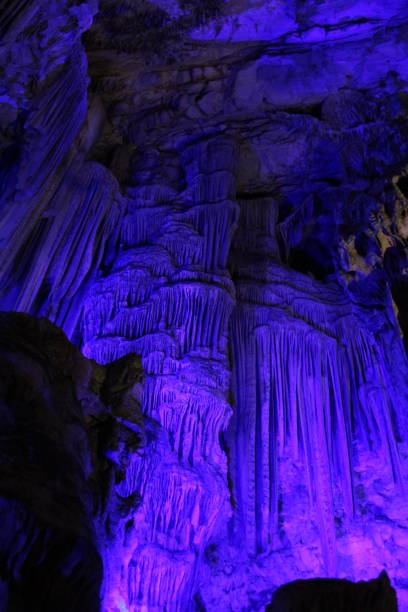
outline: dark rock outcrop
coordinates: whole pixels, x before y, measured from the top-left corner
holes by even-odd
[[[0,313],[0,385],[1,391],[0,462],[0,574],[2,582],[2,609],[12,612],[34,610],[45,612],[66,611],[91,612],[100,610],[100,594],[103,577],[102,543],[107,536],[107,522],[112,516],[120,523],[121,516],[117,507],[130,501],[115,494],[115,482],[119,481],[122,468],[113,461],[114,454],[132,446],[133,453],[140,447],[143,427],[139,401],[134,396],[142,381],[140,364],[132,357],[105,369],[85,359],[60,331],[45,319],[35,320],[25,315]]]
[[[365,582],[352,583],[346,580],[339,580],[317,579],[292,582],[279,588],[274,595],[271,603],[265,607],[266,612],[335,612],[339,611],[356,612],[397,612],[397,603],[395,591],[391,586],[387,574],[383,571],[378,578]]]

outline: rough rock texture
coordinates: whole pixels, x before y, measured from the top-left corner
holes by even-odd
[[[408,332],[407,242],[408,154],[408,11],[406,2],[296,1],[112,0],[40,3],[27,1],[1,4],[0,147],[0,305],[51,319],[89,357],[104,365],[140,353],[146,378],[137,428],[143,449],[135,453],[122,430],[110,432],[125,454],[107,453],[120,470],[118,494],[129,502],[115,502],[93,522],[103,566],[102,607],[108,612],[200,609],[261,610],[279,585],[296,579],[326,576],[368,581],[386,569],[403,608],[407,608],[408,521],[404,501],[407,479]]]
[[[4,2],[1,17],[2,45],[0,49],[1,81],[1,177],[0,264],[3,307],[46,315],[72,333],[75,327],[75,313],[69,317],[71,301],[75,299],[92,267],[100,258],[106,241],[118,219],[119,210],[114,201],[116,182],[103,167],[84,162],[85,151],[97,133],[98,119],[83,127],[82,138],[77,138],[87,111],[87,60],[80,41],[80,34],[91,25],[97,2],[56,2]]]
[[[1,426],[0,511],[2,528],[0,538],[1,609],[13,611],[37,610],[43,612],[59,610],[88,612],[100,610],[100,593],[102,581],[108,579],[102,560],[107,542],[123,544],[129,506],[133,508],[139,504],[139,491],[126,491],[121,481],[125,478],[127,462],[137,453],[143,452],[144,438],[144,424],[140,408],[143,378],[140,361],[132,355],[106,368],[85,359],[60,331],[44,319],[36,320],[21,314],[2,314],[0,318],[0,350]]]

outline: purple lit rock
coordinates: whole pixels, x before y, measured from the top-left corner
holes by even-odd
[[[325,576],[353,580],[373,580],[385,568],[403,609],[408,606],[406,579],[408,528],[404,498],[407,485],[407,282],[408,114],[406,36],[408,13],[405,2],[259,2],[180,0],[119,3],[113,0],[61,3],[16,2],[1,15],[1,124],[0,307],[46,317],[62,329],[108,382],[95,401],[104,416],[88,433],[96,481],[106,483],[107,494],[92,514],[93,543],[103,563],[102,609],[108,612],[200,609],[263,610],[280,584]],[[146,379],[135,383],[132,353],[140,354]]]
[[[233,140],[203,141],[183,151],[190,198],[151,202],[139,194],[129,201],[125,220],[125,241],[111,272],[93,286],[85,304],[83,327],[86,355],[105,363],[134,350],[140,351],[147,374],[144,413],[166,431],[157,458],[148,456],[132,468],[145,489],[141,511],[135,519],[140,530],[128,568],[128,596],[122,596],[129,606],[187,606],[196,583],[200,560],[208,540],[224,526],[230,513],[226,475],[226,458],[220,447],[219,435],[226,428],[231,412],[227,399],[229,380],[229,365],[226,353],[227,325],[233,305],[233,287],[225,268],[229,244],[238,206],[228,200],[235,181],[236,149]]]

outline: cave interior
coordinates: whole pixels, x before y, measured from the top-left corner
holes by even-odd
[[[0,608],[6,612],[273,612],[396,612],[408,612],[408,5],[402,0],[0,0]]]

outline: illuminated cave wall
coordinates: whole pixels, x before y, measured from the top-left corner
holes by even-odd
[[[252,2],[120,2],[115,0],[32,2],[20,0],[1,6],[0,175],[0,308],[47,318],[61,328],[86,357],[106,366],[131,353],[141,355],[145,376],[142,404],[144,433],[133,448],[119,438],[105,458],[121,469],[115,492],[127,505],[108,503],[110,519],[94,511],[94,541],[103,562],[102,609],[107,612],[153,610],[262,610],[277,586],[299,577],[336,576],[357,580],[374,578],[385,568],[398,594],[401,611],[408,608],[408,517],[406,512],[408,408],[406,337],[408,329],[407,243],[408,151],[408,12],[405,2]]]

